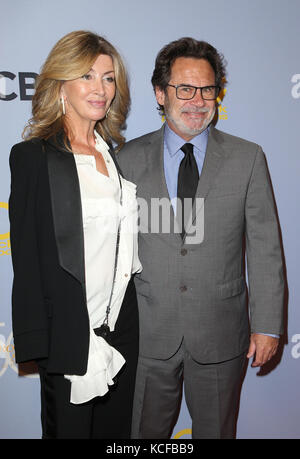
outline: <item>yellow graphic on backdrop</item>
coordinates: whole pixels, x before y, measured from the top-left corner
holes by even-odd
[[[190,429],[184,429],[180,431],[172,438],[177,439],[178,439],[185,435],[191,435],[192,433],[192,429],[188,428]]]
[[[4,335],[0,334],[0,378],[4,374],[9,367],[13,369],[16,373],[18,373],[18,369],[16,364],[15,361],[15,351],[13,341],[13,337],[12,332],[11,332],[7,340],[6,339]],[[4,327],[6,323],[0,322],[0,327]]]
[[[216,100],[217,104],[219,104],[218,107],[218,118],[221,120],[226,120],[228,119],[227,108],[226,106],[222,105],[222,102],[224,98],[227,91],[226,87],[225,89],[224,87],[220,92],[220,93],[217,99]]]
[[[10,234],[9,232],[5,232],[7,233],[0,234],[0,256],[6,255],[10,255],[11,254],[10,243]],[[0,208],[8,210],[8,203],[2,202],[0,202]]]

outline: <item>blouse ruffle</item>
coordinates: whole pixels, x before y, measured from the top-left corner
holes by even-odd
[[[79,404],[84,403],[96,397],[105,395],[109,391],[109,386],[114,384],[113,378],[116,376],[126,361],[123,356],[113,347],[108,344],[103,338],[96,335],[92,329],[90,331],[90,343],[87,372],[83,376],[73,375],[65,375],[65,378],[71,381],[71,389],[70,402],[74,404]]]

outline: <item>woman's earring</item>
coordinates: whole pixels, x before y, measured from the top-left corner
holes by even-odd
[[[61,97],[62,109],[63,115],[67,114],[66,113],[65,108],[65,101],[63,96]]]

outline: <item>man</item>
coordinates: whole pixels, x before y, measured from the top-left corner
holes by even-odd
[[[168,199],[172,204],[170,214],[170,231],[164,231],[161,224],[158,231],[151,231],[151,223],[157,216],[141,212],[141,228],[139,242],[139,254],[144,270],[136,278],[140,318],[140,357],[137,375],[132,438],[169,438],[176,422],[180,404],[183,380],[186,400],[192,420],[192,438],[234,438],[240,386],[246,357],[253,358],[252,367],[262,366],[276,353],[279,335],[283,332],[282,317],[284,284],[280,243],[274,203],[263,152],[258,145],[219,131],[211,123],[215,114],[217,97],[225,82],[225,70],[222,56],[209,44],[189,38],[182,38],[167,45],[158,54],[152,80],[157,101],[167,120],[161,129],[127,143],[120,153],[119,162],[126,177],[136,184],[142,210],[147,202],[149,212],[153,214],[153,201]],[[250,337],[244,263],[246,252],[249,287]],[[185,205],[193,201],[193,208]]]

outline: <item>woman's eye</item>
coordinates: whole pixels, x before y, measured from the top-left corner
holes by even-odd
[[[114,83],[115,82],[115,78],[113,77],[105,77],[104,80],[110,83]]]
[[[82,76],[82,79],[87,80],[88,80],[92,77],[91,76],[90,74],[86,74]]]

